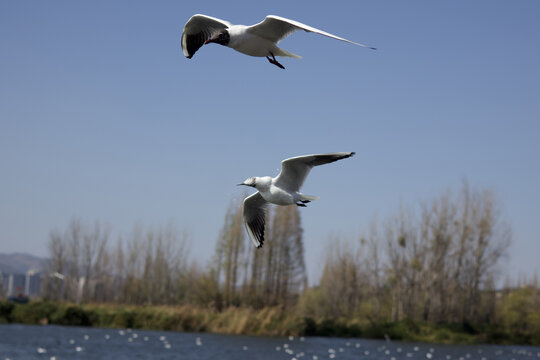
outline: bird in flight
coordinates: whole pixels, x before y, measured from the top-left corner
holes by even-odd
[[[278,205],[289,205],[296,204],[297,206],[304,207],[311,201],[319,199],[315,196],[304,195],[299,191],[311,169],[315,166],[321,165],[333,162],[353,156],[355,152],[339,152],[337,153],[317,154],[294,157],[286,159],[281,162],[281,171],[277,176],[273,178],[269,176],[261,177],[250,177],[238,185],[243,185],[256,188],[258,191],[246,198],[243,203],[243,215],[246,228],[251,240],[257,248],[262,247],[264,240],[266,207],[270,203]]]
[[[227,21],[201,14],[196,14],[191,17],[185,25],[182,33],[181,44],[184,55],[188,58],[192,57],[200,47],[206,44],[215,43],[230,47],[244,54],[257,57],[266,57],[270,63],[284,69],[286,68],[276,60],[276,56],[300,58],[300,56],[279,48],[277,44],[292,33],[301,30],[315,33],[363,47],[375,50],[375,48],[348,40],[293,20],[269,14],[262,22],[251,26],[239,25],[234,25]]]

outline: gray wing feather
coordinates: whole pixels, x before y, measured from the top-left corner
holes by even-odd
[[[297,21],[273,15],[268,15],[262,22],[248,27],[248,31],[259,36],[277,43],[296,31],[303,30],[307,32],[311,32],[326,36],[335,39],[375,50],[375,48],[348,40],[302,23]]]
[[[200,14],[196,14],[191,17],[185,25],[182,33],[181,44],[184,55],[188,58],[191,58],[202,45],[218,31],[225,29],[232,25],[227,21],[212,17]]]
[[[259,192],[256,192],[245,199],[243,203],[243,215],[246,228],[250,238],[256,247],[258,248],[262,247],[264,240],[266,209],[267,203]]]
[[[295,25],[289,21],[282,21],[288,19],[285,19],[269,15],[261,22],[252,26],[248,27],[247,31],[251,33],[271,41],[277,43],[291,34],[297,31],[302,30],[302,28]]]
[[[346,158],[353,156],[355,152],[337,152],[339,153],[317,154],[300,156],[282,160],[282,169],[276,180],[276,185],[287,189],[291,191],[299,191],[311,169],[316,166],[334,162]]]

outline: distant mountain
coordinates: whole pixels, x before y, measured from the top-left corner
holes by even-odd
[[[0,271],[5,274],[22,274],[32,269],[38,271],[43,270],[47,262],[47,259],[28,254],[22,253],[11,253],[13,254],[0,253]]]

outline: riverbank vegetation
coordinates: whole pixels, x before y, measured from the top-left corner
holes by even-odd
[[[49,323],[193,331],[206,331],[238,334],[352,336],[427,341],[467,343],[475,342],[540,344],[540,299],[538,282],[534,279],[515,287],[505,281],[498,267],[507,255],[511,234],[509,225],[505,223],[492,191],[472,189],[465,183],[457,195],[448,192],[411,208],[401,207],[395,214],[381,222],[373,222],[370,229],[353,241],[330,238],[321,278],[308,287],[304,258],[304,241],[299,212],[296,207],[275,207],[268,213],[266,239],[263,249],[255,249],[245,236],[240,202],[233,202],[227,211],[212,261],[205,266],[189,260],[186,237],[171,227],[155,229],[136,228],[131,235],[124,236],[111,246],[107,231],[98,222],[92,228],[74,220],[65,231],[52,231],[49,244],[50,262],[43,291],[43,301],[22,305],[1,304],[0,321],[34,323],[48,319]]]
[[[525,287],[502,295],[500,304],[502,308],[500,322],[475,324],[464,323],[456,324],[421,322],[405,319],[395,322],[371,322],[360,316],[333,318],[316,318],[306,317],[292,309],[288,310],[278,307],[257,309],[241,307],[231,307],[219,311],[214,308],[198,307],[193,305],[171,306],[154,306],[99,304],[77,304],[39,300],[24,304],[17,304],[0,300],[0,323],[49,324],[75,326],[91,326],[109,328],[125,328],[175,331],[204,332],[231,334],[277,336],[326,336],[355,337],[427,342],[462,344],[488,343],[495,344],[519,344],[540,345],[540,306],[539,296],[531,288]],[[528,313],[524,306],[536,309]]]

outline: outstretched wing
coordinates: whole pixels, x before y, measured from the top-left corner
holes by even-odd
[[[232,24],[227,21],[212,17],[200,14],[196,14],[191,17],[185,25],[182,33],[181,44],[184,55],[188,58],[191,58],[202,45],[217,32],[223,29],[229,28]]]
[[[262,247],[264,240],[266,210],[267,203],[259,192],[257,192],[244,199],[243,205],[243,215],[246,228],[250,238],[256,247],[258,248]]]
[[[340,152],[336,153],[318,154],[300,156],[282,160],[282,169],[276,180],[276,185],[291,191],[299,191],[312,167],[329,163],[353,156],[355,152]]]
[[[310,26],[296,21],[273,15],[268,15],[262,22],[248,27],[247,31],[277,43],[296,31],[303,30],[307,32],[311,32],[326,36],[335,39],[347,42],[356,45],[368,48],[375,50],[375,48],[348,40]]]

